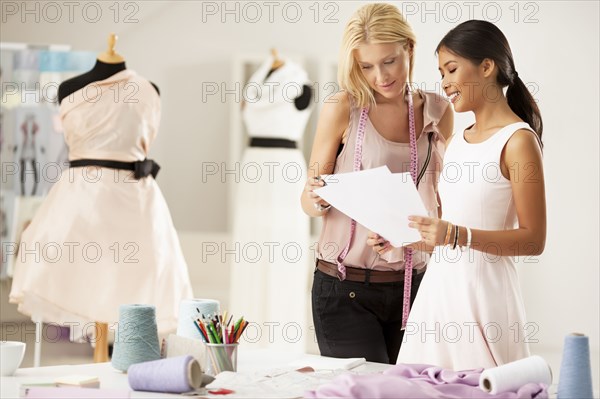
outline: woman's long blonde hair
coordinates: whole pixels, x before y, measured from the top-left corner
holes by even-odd
[[[409,83],[412,83],[412,77],[414,62],[414,47],[416,43],[416,38],[412,29],[398,9],[393,5],[382,3],[371,3],[362,7],[355,12],[345,28],[338,66],[338,81],[340,88],[348,92],[355,98],[358,107],[366,107],[376,104],[372,89],[364,78],[361,69],[354,57],[354,50],[364,43],[376,44],[383,43],[399,43],[406,49],[410,49],[409,72]]]

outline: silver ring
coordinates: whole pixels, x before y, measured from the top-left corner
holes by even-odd
[[[321,212],[328,210],[331,208],[331,205],[323,206],[319,203],[314,203],[315,209]]]

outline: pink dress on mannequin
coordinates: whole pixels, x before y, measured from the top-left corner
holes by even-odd
[[[152,175],[136,181],[131,171],[86,166],[66,170],[54,185],[31,223],[24,232],[17,257],[10,301],[18,304],[19,311],[38,320],[70,325],[85,336],[93,333],[93,322],[116,323],[119,318],[119,305],[135,303],[155,305],[159,334],[176,330],[179,301],[193,297],[187,268],[165,199]],[[91,83],[62,100],[60,114],[69,151],[69,159],[98,159],[131,162],[145,159],[158,130],[160,118],[160,99],[151,84],[131,70],[124,70],[105,80]]]

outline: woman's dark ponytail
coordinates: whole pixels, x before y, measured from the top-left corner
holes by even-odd
[[[526,86],[516,73],[512,82],[508,87],[506,94],[508,104],[513,111],[517,115],[531,126],[538,135],[541,140],[543,129],[543,124],[540,111],[535,100]]]

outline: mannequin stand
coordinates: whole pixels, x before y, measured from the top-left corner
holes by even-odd
[[[108,362],[108,324],[96,322],[95,325],[96,333],[96,337],[94,352],[94,362],[99,363]]]
[[[42,334],[43,326],[42,317],[37,314],[32,315],[32,320],[36,326],[36,338],[34,348],[34,367],[40,367],[41,363],[41,352]]]

